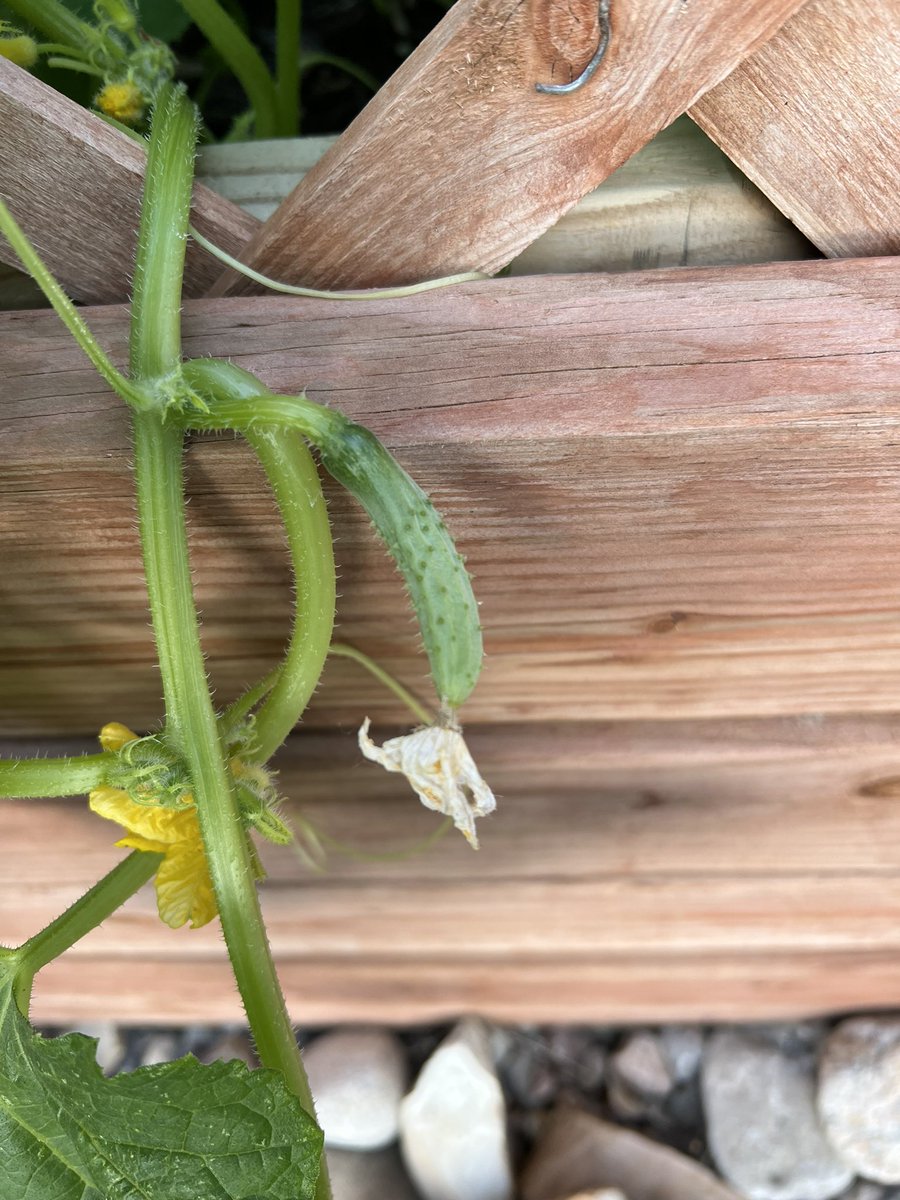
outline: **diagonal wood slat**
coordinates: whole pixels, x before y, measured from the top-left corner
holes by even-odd
[[[141,145],[0,56],[0,192],[56,277],[75,300],[97,304],[120,302],[130,294],[130,283],[146,154]],[[202,185],[195,187],[192,220],[204,235],[236,255],[258,225],[254,218]],[[221,270],[217,261],[194,245],[189,248],[185,274],[186,295],[202,295]],[[20,265],[5,239],[0,236],[0,261]]]
[[[808,237],[829,256],[894,255],[900,253],[900,105],[897,88],[900,77],[900,24],[894,0],[813,0],[788,21],[773,39],[697,102],[690,114],[727,154]]]
[[[604,62],[586,87],[567,95],[538,95],[534,84],[569,82],[592,56],[599,37],[596,0],[574,0],[566,5],[524,4],[519,0],[459,0],[255,236],[242,257],[258,270],[288,281],[328,287],[364,287],[410,282],[472,269],[495,273],[579,200],[770,37],[803,0],[708,0],[704,5],[674,5],[665,0],[616,0],[612,7],[612,35]],[[251,291],[255,285],[228,275],[216,290]]]

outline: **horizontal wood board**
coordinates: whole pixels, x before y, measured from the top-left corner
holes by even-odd
[[[813,0],[798,11],[769,42],[697,102],[690,113],[748,177],[827,255],[842,257],[900,253],[900,199],[897,182],[900,171],[900,14],[894,0]]]
[[[476,854],[454,833],[426,854],[388,863],[354,861],[331,854],[328,874],[311,875],[289,848],[263,847],[271,878],[262,891],[272,943],[294,1020],[304,1024],[362,1020],[425,1021],[472,1009],[500,1019],[590,1021],[762,1019],[897,1003],[900,997],[900,734],[892,717],[551,724],[534,728],[482,727],[471,730],[471,748],[500,795],[499,811],[482,825],[482,849]],[[39,976],[34,1012],[38,1021],[93,1019],[110,1014],[133,1021],[241,1020],[217,927],[173,933],[158,923],[149,889]],[[410,847],[435,826],[402,781],[361,760],[352,734],[296,735],[280,757],[280,784],[291,806],[325,834],[373,852]],[[0,926],[13,942],[32,933],[117,860],[115,827],[90,815],[79,800],[10,802],[1,811],[8,870],[0,887]]]
[[[891,259],[485,282],[421,298],[347,306],[278,298],[190,302],[185,311],[186,354],[229,354],[276,389],[309,393],[352,414],[379,432],[444,511],[477,579],[488,654],[484,677],[465,713],[470,722],[676,718],[896,710],[900,696],[900,476],[897,469],[898,265]],[[127,421],[118,401],[103,391],[49,313],[0,315],[0,368],[6,383],[0,429],[5,448],[0,641],[0,728],[10,736],[90,733],[112,717],[145,729],[160,715],[160,701],[134,531]],[[212,676],[222,703],[277,660],[289,621],[287,569],[269,498],[249,457],[232,438],[194,446],[188,472],[196,574]],[[399,581],[356,507],[330,491],[341,573],[338,635],[372,654],[427,696],[424,668]],[[307,720],[313,726],[402,717],[397,707],[351,663],[332,663]],[[120,361],[125,351],[125,313],[112,308],[86,312],[101,340]]]

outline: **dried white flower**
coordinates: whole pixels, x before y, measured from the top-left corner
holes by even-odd
[[[387,770],[404,774],[424,805],[451,817],[473,848],[478,848],[474,819],[494,811],[496,803],[495,797],[480,775],[459,729],[440,724],[421,728],[409,734],[389,740],[379,747],[368,737],[370,722],[367,717],[359,732],[359,746],[365,757],[380,764]]]

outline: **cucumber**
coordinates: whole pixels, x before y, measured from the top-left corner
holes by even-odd
[[[206,359],[184,364],[184,378],[210,408],[204,413],[197,404],[183,406],[181,419],[193,429],[243,429],[271,426],[296,429],[318,449],[322,466],[362,504],[404,579],[419,624],[436,691],[443,705],[456,710],[467,698],[478,680],[484,653],[477,604],[465,564],[434,505],[372,432],[337,412],[304,398],[274,395],[249,373],[223,360]]]

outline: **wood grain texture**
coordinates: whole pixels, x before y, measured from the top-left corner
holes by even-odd
[[[814,247],[685,115],[666,128],[513,260],[508,269],[512,275],[585,271],[622,271],[681,265],[716,265],[819,257]],[[196,173],[199,181],[261,220],[268,217],[335,139],[326,136],[200,147]],[[44,307],[43,295],[27,277],[0,264],[0,309]]]
[[[399,284],[472,269],[493,273],[505,265],[568,209],[764,42],[799,7],[803,0],[722,0],[687,6],[663,0],[619,0],[613,5],[611,42],[605,60],[587,87],[566,96],[539,95],[535,83],[568,82],[591,57],[598,40],[596,0],[578,0],[563,7],[533,0],[459,0],[254,238],[242,257],[263,272],[294,282],[333,287]],[[216,290],[250,291],[254,286],[229,274]]]
[[[534,1020],[761,1019],[895,1003],[900,995],[900,736],[892,717],[547,725],[536,728],[474,728],[470,740],[480,764],[502,797],[497,814],[482,826],[482,850],[476,855],[454,834],[427,855],[400,862],[364,863],[333,857],[328,875],[310,875],[287,848],[264,847],[271,880],[263,888],[267,922],[294,1019],[305,1024],[353,1020],[422,1021],[472,1009],[500,1018]],[[37,1019],[89,1019],[114,1011],[129,1020],[241,1019],[239,1001],[227,981],[224,952],[216,927],[173,935],[156,920],[152,892],[147,890],[40,976],[36,997]],[[0,889],[0,926],[12,941],[29,935],[117,859],[114,828],[74,801],[5,803],[0,822],[9,866]],[[320,830],[370,851],[410,844],[434,825],[403,782],[361,761],[352,735],[301,735],[292,739],[280,759],[280,787]]]
[[[802,712],[895,711],[900,701],[900,479],[896,466],[899,263],[875,259],[619,275],[525,278],[363,306],[269,298],[190,302],[186,308],[186,354],[229,354],[276,389],[308,392],[370,424],[435,498],[469,559],[482,607],[488,657],[482,682],[467,707],[468,721],[776,715]],[[0,323],[5,398],[0,431],[5,447],[0,692],[3,730],[11,734],[90,733],[111,717],[147,728],[160,714],[159,692],[135,538],[126,416],[82,362],[50,314],[4,314]],[[289,622],[287,569],[269,498],[247,454],[233,440],[205,441],[191,452],[189,484],[197,580],[212,674],[222,703],[277,660]],[[338,634],[377,657],[427,697],[424,668],[398,579],[358,510],[331,491],[341,575]],[[332,663],[308,719],[314,725],[402,715],[353,664]],[[115,359],[125,355],[124,312],[94,309],[87,316]]]
[[[814,247],[685,115],[661,132],[510,262],[509,273],[513,275],[591,271],[632,271],[671,266],[720,265],[818,257]]]
[[[279,977],[293,1020],[308,1027],[355,1022],[406,1025],[454,1018],[469,1012],[517,1023],[552,1022],[631,1024],[702,1020],[725,1021],[779,1020],[876,1008],[896,1009],[900,992],[900,958],[896,950],[840,952],[824,948],[811,951],[765,952],[755,956],[734,950],[706,956],[666,952],[656,955],[502,955],[483,961],[466,954],[458,958],[350,957],[278,958]],[[113,1010],[118,1024],[245,1023],[225,958],[184,960],[107,957],[68,954],[38,976],[30,1012],[37,1023],[108,1019]]]
[[[818,257],[810,242],[737,170],[722,151],[685,115],[658,134],[510,263],[510,274],[524,274],[651,269],[662,266],[709,265]],[[198,179],[265,221],[337,139],[321,137],[202,147],[198,157]]]
[[[52,271],[75,300],[98,304],[120,302],[128,298],[146,153],[139,144],[7,60],[0,57],[0,192]],[[231,253],[238,253],[258,224],[255,219],[203,186],[195,187],[192,220],[201,232]],[[221,271],[217,261],[194,246],[189,249],[185,274],[185,294],[201,296]],[[0,237],[0,260],[15,265],[18,261],[4,238]]]
[[[894,0],[814,0],[799,11],[770,42],[697,103],[690,114],[761,189],[827,255],[840,257],[900,253],[900,199],[897,182],[900,171],[900,18]]]

